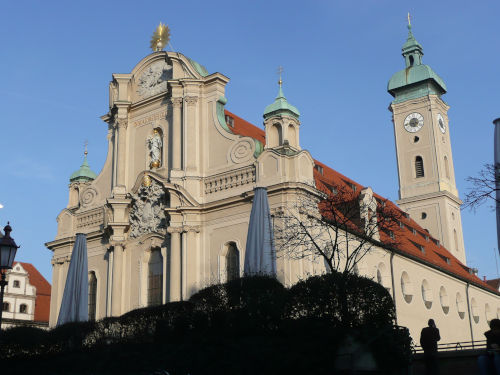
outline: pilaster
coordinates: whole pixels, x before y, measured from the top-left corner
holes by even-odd
[[[182,263],[181,235],[183,231],[182,227],[168,227],[167,231],[170,233],[170,238],[171,244],[170,249],[171,253],[170,260],[170,302],[179,301],[181,300],[181,269]]]
[[[173,115],[172,138],[172,169],[177,170],[181,170],[182,166],[182,111],[183,99],[180,97],[176,97],[171,100],[173,111]]]
[[[185,141],[186,147],[185,153],[186,157],[186,172],[196,172],[198,169],[198,162],[199,158],[198,143],[197,109],[198,97],[194,96],[186,96],[184,100],[186,104],[185,112],[186,110],[185,122],[184,126],[186,137]]]

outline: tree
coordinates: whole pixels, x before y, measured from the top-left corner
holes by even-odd
[[[465,180],[471,184],[465,197],[464,202],[464,207],[468,207],[472,210],[476,210],[487,201],[493,201],[495,205],[498,201],[496,194],[500,189],[500,175],[498,172],[500,168],[498,164],[496,169],[494,164],[485,164],[483,168],[476,177],[469,177]]]
[[[396,206],[387,200],[374,195],[371,188],[365,188],[358,192],[353,184],[342,183],[329,186],[321,196],[313,197],[309,194],[302,194],[295,203],[284,207],[275,217],[275,236],[278,254],[287,256],[293,259],[322,259],[328,271],[335,271],[347,274],[354,271],[356,266],[373,248],[381,245],[381,237],[385,245],[397,246],[397,234],[400,230],[400,220],[402,213]]]

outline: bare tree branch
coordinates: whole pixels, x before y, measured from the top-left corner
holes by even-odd
[[[374,246],[379,246],[382,238],[385,245],[396,245],[396,234],[401,230],[400,225],[401,211],[393,204],[385,200],[375,197],[369,187],[357,193],[349,186],[340,184],[331,187],[330,193],[325,195],[322,199],[305,194],[300,196],[297,201],[284,207],[276,216],[275,236],[278,254],[287,256],[291,259],[308,259],[312,260],[322,259],[328,271],[337,271],[343,273],[350,273],[354,271],[358,263],[371,251]]]
[[[498,165],[496,169],[494,164],[485,164],[482,169],[476,177],[469,177],[465,180],[471,184],[465,197],[463,207],[474,211],[486,202],[491,200],[494,204],[491,209],[494,209],[497,201],[496,194],[500,181],[500,165]]]

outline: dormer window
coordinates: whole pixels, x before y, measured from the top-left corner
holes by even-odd
[[[228,115],[225,115],[225,120],[227,125],[231,127],[234,127],[234,118]]]
[[[322,176],[324,173],[324,171],[322,166],[315,164],[314,169],[316,169]]]
[[[14,280],[13,283],[13,288],[19,288],[20,286],[20,284],[19,280]]]

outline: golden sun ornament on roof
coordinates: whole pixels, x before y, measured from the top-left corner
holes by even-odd
[[[168,26],[160,22],[159,26],[156,29],[151,39],[150,45],[151,49],[155,52],[163,50],[168,43],[170,38],[170,31]]]

